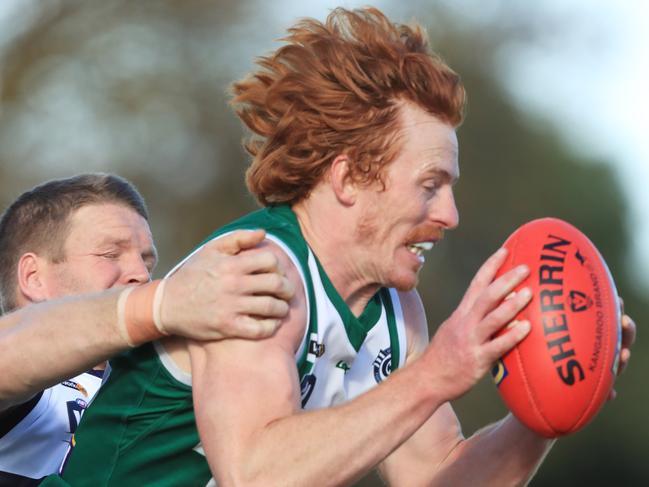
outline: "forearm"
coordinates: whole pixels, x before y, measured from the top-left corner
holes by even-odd
[[[483,486],[513,486],[526,485],[535,473],[552,446],[555,440],[543,438],[526,428],[514,417],[510,414],[502,420],[484,428],[469,438],[460,442],[441,465],[432,485]]]
[[[0,411],[22,402],[42,390],[62,380],[69,378],[102,362],[128,347],[125,339],[119,331],[117,323],[117,302],[119,291],[109,291],[103,293],[34,304],[2,317],[0,324],[0,367],[2,371],[0,382]]]
[[[278,409],[271,392],[259,395],[259,385],[242,384],[243,378],[234,385],[241,400],[233,407],[214,399],[218,397],[233,396],[224,391],[229,386],[220,381],[208,381],[194,399],[202,442],[215,477],[221,486],[238,485],[350,485],[373,468],[418,429],[443,401],[422,384],[421,377],[414,365],[392,375],[388,380],[372,390],[341,406],[306,412],[285,410],[281,416],[271,420],[265,419],[253,429],[240,426],[249,422],[251,416],[260,414],[259,399],[255,401],[257,408],[250,407],[246,398],[256,393],[263,402],[263,410]]]

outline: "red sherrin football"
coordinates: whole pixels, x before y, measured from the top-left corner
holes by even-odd
[[[503,245],[509,249],[507,261],[499,271],[499,275],[520,264],[527,264],[532,272],[520,287],[529,286],[533,294],[531,302],[515,319],[528,319],[532,325],[529,335],[495,365],[492,374],[505,404],[522,423],[545,437],[555,437],[575,432],[584,426],[595,416],[606,400],[615,380],[621,341],[621,317],[615,285],[605,262],[593,243],[575,227],[559,219],[545,218],[529,222],[516,230]]]

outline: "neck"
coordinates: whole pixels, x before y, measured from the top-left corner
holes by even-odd
[[[292,208],[296,215],[304,238],[316,256],[336,290],[356,316],[360,315],[370,300],[381,286],[377,283],[371,281],[364,277],[359,264],[363,251],[353,244],[353,238],[355,227],[349,223],[343,212],[338,209],[334,212],[315,205],[309,198],[296,204]],[[333,225],[336,232],[330,231]]]

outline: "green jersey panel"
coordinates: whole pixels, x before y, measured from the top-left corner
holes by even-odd
[[[76,444],[64,469],[62,479],[48,479],[49,485],[94,486],[135,486],[178,487],[215,485],[200,446],[192,404],[191,377],[175,367],[160,345],[149,344],[123,354],[111,362],[112,372],[84,416],[75,436]],[[370,301],[360,317],[354,316],[334,287],[302,236],[296,216],[288,206],[279,205],[254,212],[210,235],[208,241],[238,229],[265,229],[269,239],[281,246],[299,270],[308,302],[307,322],[302,343],[295,356],[296,366],[301,383],[303,408],[310,409],[326,407],[349,400],[379,383],[404,362],[405,330],[398,296],[395,290],[381,289]]]

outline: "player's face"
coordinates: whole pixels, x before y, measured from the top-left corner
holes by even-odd
[[[375,282],[404,290],[413,288],[417,283],[417,275],[424,262],[423,253],[442,238],[444,230],[456,227],[460,221],[453,194],[453,185],[459,177],[458,154],[458,144],[454,128],[415,106],[404,103],[402,114],[401,152],[385,171],[385,191],[372,187],[362,193],[364,208],[357,235],[371,260],[371,277]]]
[[[75,211],[70,218],[69,231],[64,247],[65,259],[58,263],[49,263],[45,274],[49,298],[100,291],[114,287],[145,283],[150,280],[150,274],[157,261],[156,253],[148,224],[145,219],[132,209],[124,205],[109,203],[87,205]]]

